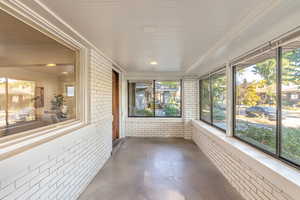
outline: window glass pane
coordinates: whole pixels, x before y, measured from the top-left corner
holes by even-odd
[[[155,116],[164,117],[180,117],[181,115],[181,85],[180,81],[155,81]]]
[[[276,145],[276,51],[271,51],[242,63],[236,67],[235,78],[236,76],[236,90],[235,94],[236,100],[236,108],[235,135],[240,138],[252,144],[270,152],[275,153]]]
[[[129,103],[129,116],[154,116],[153,94],[153,85],[152,81],[145,81],[141,82],[129,82],[128,87],[128,91],[129,99],[128,97]]]
[[[73,86],[67,86],[66,89],[66,96],[69,97],[74,97],[75,95],[75,87]]]
[[[8,113],[8,125],[12,126],[13,125],[14,126],[22,122],[27,122],[34,121],[36,116],[35,115],[34,99],[35,95],[35,82],[31,81],[16,80],[12,79],[8,79]]]
[[[218,127],[223,129],[226,130],[226,74],[225,70],[222,70],[212,76],[212,87],[213,107],[213,124]]]
[[[8,50],[1,52],[0,67],[0,97],[0,137],[31,130],[66,121],[72,119],[76,119],[76,78],[75,74],[76,52],[66,47],[49,37],[0,10],[0,23],[6,25],[0,28],[1,40],[1,47]],[[66,86],[72,86],[72,90],[66,91]]]
[[[282,134],[281,153],[283,157],[295,163],[300,164],[300,42],[294,42],[283,47],[282,64],[282,79],[281,83],[282,97]]]
[[[201,114],[201,120],[203,120],[207,122],[211,122],[211,108],[210,91],[210,81],[208,77],[207,79],[205,79],[201,80]]]
[[[0,129],[5,126],[6,126],[6,79],[2,77],[0,77]]]

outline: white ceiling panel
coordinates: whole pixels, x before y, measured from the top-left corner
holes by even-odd
[[[300,9],[299,1],[291,0],[231,0],[227,1],[213,0],[90,0],[39,0],[95,45],[109,57],[114,60],[130,72],[172,72],[199,73],[217,67],[229,58],[250,48],[262,41],[264,35],[273,27],[287,19]],[[274,30],[269,36],[274,36],[284,30],[277,26],[278,30]],[[154,60],[158,62],[158,66],[152,66],[148,63]],[[295,21],[288,26],[294,26],[299,22]]]

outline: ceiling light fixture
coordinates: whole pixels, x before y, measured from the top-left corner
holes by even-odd
[[[57,65],[53,63],[50,63],[45,66],[49,67],[53,67],[57,66]]]
[[[153,65],[158,65],[157,61],[151,61],[150,64]]]
[[[66,74],[65,75],[69,73],[67,72],[62,72],[62,74]]]

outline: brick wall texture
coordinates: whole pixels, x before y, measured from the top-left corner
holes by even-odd
[[[106,161],[110,156],[112,148],[112,117],[111,90],[112,64],[107,61],[101,56],[94,51],[90,51],[90,58],[89,83],[91,114],[90,118],[91,124],[86,127],[57,139],[5,160],[0,162],[0,170],[10,166],[15,167],[16,163],[21,166],[18,167],[18,172],[13,174],[1,175],[0,186],[0,199],[5,200],[18,199],[22,200],[29,199],[46,199],[69,200],[76,199],[102,167]],[[30,157],[39,161],[31,162],[25,161]],[[39,159],[34,158],[39,157]]]
[[[183,106],[184,106],[183,112],[184,132],[184,138],[187,139],[191,139],[192,137],[192,120],[198,119],[199,117],[199,83],[198,79],[187,79],[183,81],[183,88],[184,86],[183,95],[183,102],[184,102]]]
[[[235,189],[243,196],[245,200],[295,200],[285,193],[281,189],[277,187],[264,177],[263,175],[251,168],[237,157],[229,152],[216,141],[213,136],[208,133],[204,133],[200,131],[195,127],[193,130],[193,140],[198,146],[214,164],[221,172]]]
[[[182,119],[172,118],[168,119],[160,118],[127,118],[126,121],[126,136],[135,137],[182,137],[184,136],[183,125]]]

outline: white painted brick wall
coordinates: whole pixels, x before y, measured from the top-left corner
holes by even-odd
[[[112,71],[112,64],[107,61],[94,51],[91,51],[89,77],[90,84],[89,88],[90,94],[91,125],[44,144],[0,162],[0,200],[21,199],[47,199],[68,200],[77,199],[80,194],[101,168],[109,157],[112,149],[112,105],[111,101],[112,97],[111,85]]]
[[[183,82],[183,89],[184,87],[183,94],[183,110],[184,130],[184,138],[187,139],[192,139],[192,122],[193,118],[194,120],[199,118],[199,80],[197,79],[184,79]]]
[[[135,137],[182,137],[184,136],[183,125],[182,119],[174,118],[166,118],[168,119],[160,118],[127,118],[126,121],[126,136]]]
[[[285,193],[281,189],[277,187],[264,177],[264,175],[252,169],[245,163],[240,159],[228,151],[218,143],[211,137],[199,131],[198,129],[194,128],[193,131],[193,139],[198,146],[202,151],[214,164],[221,172],[227,179],[234,188],[247,200],[295,200]]]

